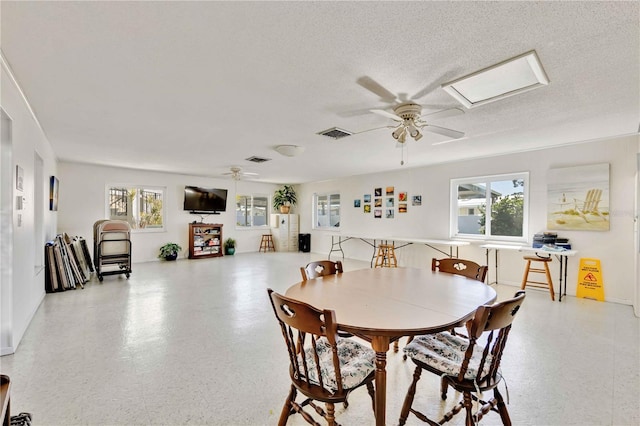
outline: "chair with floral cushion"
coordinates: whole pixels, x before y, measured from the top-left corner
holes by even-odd
[[[448,273],[462,276],[484,282],[487,274],[488,267],[485,265],[482,266],[472,261],[458,258],[446,258],[440,259],[432,258],[432,263],[431,267],[432,271]],[[394,344],[394,350],[396,353],[399,349],[398,340]],[[407,345],[414,339],[411,335],[407,340]],[[406,360],[407,356],[406,353],[402,358]],[[452,333],[455,335],[456,331],[452,329]]]
[[[289,416],[298,413],[310,424],[318,425],[315,419],[304,407],[309,406],[330,425],[336,425],[334,403],[345,403],[351,391],[365,384],[372,401],[372,409],[375,405],[373,382],[375,374],[375,351],[351,339],[338,338],[335,312],[331,310],[320,310],[310,305],[288,298],[268,289],[270,300],[287,346],[290,364],[289,372],[292,383],[289,394],[282,409],[278,424],[286,425]],[[301,402],[295,402],[299,391],[306,399]],[[326,413],[320,405],[315,401],[325,402]]]
[[[513,298],[491,305],[483,305],[477,309],[473,320],[468,325],[469,338],[463,338],[447,332],[442,332],[430,335],[419,336],[403,349],[416,365],[415,371],[401,411],[399,424],[404,425],[410,412],[414,413],[419,419],[433,425],[445,423],[462,410],[466,411],[466,426],[476,425],[488,411],[498,412],[504,425],[511,425],[506,405],[497,387],[502,379],[500,364],[512,323],[525,298],[525,291],[518,291]],[[463,393],[463,399],[439,421],[435,422],[422,413],[413,408],[416,385],[423,369],[442,377],[441,399],[446,399],[447,386],[451,386],[457,391]],[[487,401],[480,399],[479,394],[493,390],[493,397]],[[477,405],[477,411],[473,410],[474,401]]]
[[[320,261],[315,261],[308,263],[305,267],[301,267],[300,269],[303,281],[323,276],[341,273],[343,272],[343,266],[341,261],[339,260],[335,262],[328,260],[322,260]]]

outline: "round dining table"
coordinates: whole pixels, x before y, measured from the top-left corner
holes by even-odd
[[[339,329],[348,332],[369,342],[376,353],[375,392],[375,411],[376,425],[384,425],[386,416],[386,354],[391,343],[402,337],[435,333],[463,325],[472,317],[479,306],[493,303],[496,298],[496,290],[482,282],[457,275],[417,268],[376,268],[356,270],[300,282],[287,289],[286,296],[309,304],[317,308],[334,310]]]

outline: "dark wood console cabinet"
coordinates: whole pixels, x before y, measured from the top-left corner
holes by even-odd
[[[222,224],[191,223],[189,226],[189,259],[214,257],[223,256],[223,247]]]

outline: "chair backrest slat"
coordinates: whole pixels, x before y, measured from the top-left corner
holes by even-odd
[[[479,384],[496,378],[503,353],[512,323],[524,300],[525,296],[525,291],[518,291],[513,298],[491,305],[483,305],[478,308],[469,327],[469,345],[458,377],[460,381],[465,375],[469,366],[474,349],[478,341],[483,334],[487,334],[486,344],[479,363],[476,381]]]
[[[482,266],[477,263],[470,260],[455,258],[446,258],[440,259],[432,258],[432,271],[439,271],[464,276],[484,282],[487,272],[488,267],[486,265]]]
[[[314,261],[309,263],[304,267],[300,268],[302,279],[304,281],[322,276],[337,274],[343,272],[343,266],[341,261],[339,260],[335,262],[327,260],[322,260],[320,261]]]

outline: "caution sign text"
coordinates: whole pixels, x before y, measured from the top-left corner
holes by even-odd
[[[576,296],[579,297],[592,299],[602,301],[604,301],[604,286],[602,278],[600,263],[600,259],[581,258],[579,270]]]

